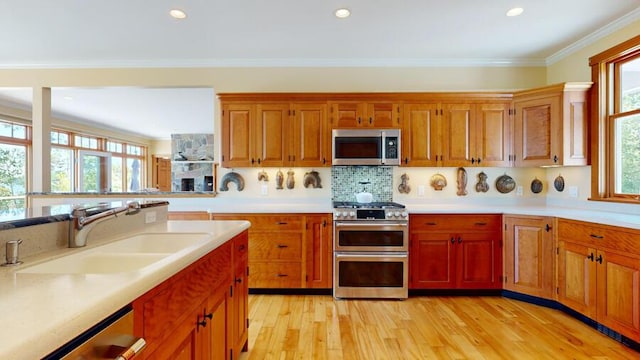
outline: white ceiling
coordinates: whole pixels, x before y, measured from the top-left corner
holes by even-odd
[[[356,0],[121,0],[99,1],[75,0],[4,0],[0,17],[0,68],[45,68],[199,66],[349,66],[546,65],[606,28],[640,19],[640,2],[636,0]],[[213,132],[213,89],[149,89],[135,88],[63,89],[55,88],[53,93],[73,92],[73,101],[53,100],[54,114],[102,123],[109,127],[118,127],[125,123],[128,130],[154,138],[166,138],[169,132]],[[0,89],[0,101],[30,104],[31,89]],[[338,7],[347,7],[353,12],[349,19],[337,19],[332,14]],[[189,16],[184,20],[172,19],[167,12],[172,8],[184,9]],[[506,11],[515,6],[524,7],[524,13],[517,17],[505,17]],[[207,131],[196,128],[199,124],[212,124]],[[206,99],[204,104],[197,103],[195,99]],[[179,96],[185,103],[176,103]]]

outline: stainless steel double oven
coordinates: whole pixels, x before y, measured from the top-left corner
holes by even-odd
[[[333,294],[335,298],[387,298],[404,299],[408,297],[408,216],[403,205],[395,203],[373,203],[365,204],[346,202],[334,202],[334,281]]]

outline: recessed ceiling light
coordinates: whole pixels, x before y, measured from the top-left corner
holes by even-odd
[[[171,9],[169,12],[169,13],[173,18],[180,19],[184,19],[188,16],[186,14],[183,10],[177,9]]]
[[[349,9],[345,8],[340,8],[335,11],[335,16],[339,18],[345,18],[349,17],[351,13]]]
[[[520,7],[516,7],[507,11],[506,15],[510,17],[518,16],[522,14],[524,11],[524,9]]]

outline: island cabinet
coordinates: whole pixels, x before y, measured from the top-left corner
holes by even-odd
[[[254,289],[327,288],[331,288],[332,271],[331,262],[332,253],[331,232],[331,214],[292,214],[270,213],[268,214],[212,214],[212,220],[246,220],[251,222],[248,241],[249,253],[249,288]]]
[[[228,338],[229,334],[228,323],[233,311],[231,297],[233,279],[232,274],[232,250],[234,241],[227,242],[175,275],[149,291],[133,302],[135,335],[147,339],[147,349],[140,355],[145,359],[227,359],[229,352]]]
[[[609,328],[636,341],[640,341],[640,241],[640,231],[571,220],[558,219],[559,258],[558,275],[558,301]]]
[[[504,233],[503,237],[504,247],[503,273],[504,289],[516,292],[548,299],[555,299],[555,273],[557,254],[554,233],[554,217],[514,215],[504,215],[503,219],[504,227]]]
[[[501,215],[493,214],[481,214],[477,215],[465,214],[411,214],[410,219],[410,257],[409,286],[413,289],[498,289],[502,286],[500,279],[502,270],[501,227]]]
[[[248,100],[240,100],[221,95],[222,115],[222,166],[227,168],[240,167],[318,166],[330,166],[330,131],[327,121],[327,106],[325,102],[309,102],[293,103],[286,101],[255,101],[247,94]]]
[[[476,101],[468,100],[455,103],[440,102],[426,103],[405,103],[404,108],[403,137],[403,166],[508,166],[511,142],[510,129],[509,101]]]
[[[331,120],[332,128],[401,128],[401,104],[390,101],[370,101],[370,102],[354,100],[355,101],[330,101]]]
[[[592,83],[564,83],[520,92],[514,94],[513,108],[514,116],[514,146],[511,158],[515,166],[584,165],[589,165],[588,132],[589,106],[589,91]]]

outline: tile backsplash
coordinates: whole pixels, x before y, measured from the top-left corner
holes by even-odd
[[[390,166],[333,166],[331,171],[332,191],[332,201],[355,201],[355,194],[362,191],[371,192],[373,196],[373,201],[393,201],[393,168]],[[368,184],[361,184],[363,182]]]

